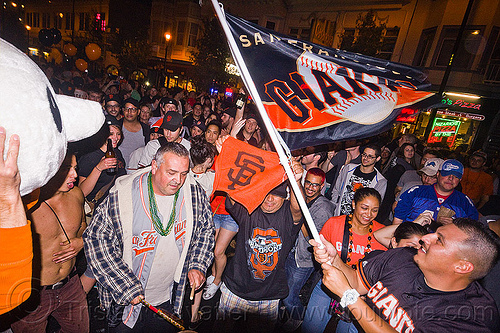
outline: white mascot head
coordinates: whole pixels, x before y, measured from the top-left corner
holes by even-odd
[[[77,141],[95,134],[101,127],[104,122],[104,117],[101,106],[96,102],[56,94],[42,70],[25,54],[4,40],[0,39],[0,125],[6,129],[7,138],[4,152],[7,153],[8,139],[12,134],[18,134],[20,138],[20,148],[18,163],[21,178],[20,195],[25,195],[42,186],[55,175],[65,156],[68,142]]]

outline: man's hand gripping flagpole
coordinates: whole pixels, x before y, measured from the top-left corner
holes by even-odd
[[[213,6],[227,39],[233,57],[241,75],[243,81],[257,107],[267,131],[279,156],[280,162],[284,168],[287,175],[290,180],[294,180],[294,174],[290,165],[291,155],[289,150],[272,123],[266,111],[254,82],[251,77],[247,67],[229,28],[223,9],[223,5],[216,0],[211,0]],[[318,243],[320,248],[324,247],[323,243],[320,238],[319,233],[315,226],[301,191],[297,183],[293,181],[289,181],[296,196],[298,202],[314,240]]]

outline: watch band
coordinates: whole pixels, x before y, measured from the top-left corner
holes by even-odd
[[[340,304],[343,308],[347,308],[350,305],[354,304],[358,299],[360,295],[357,291],[356,289],[349,289],[344,292],[341,299]]]

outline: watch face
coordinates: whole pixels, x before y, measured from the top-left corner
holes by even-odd
[[[357,296],[356,295],[352,293],[348,293],[346,296],[346,299],[347,303],[350,303],[356,300],[357,298]]]

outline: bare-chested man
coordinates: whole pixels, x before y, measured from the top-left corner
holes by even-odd
[[[83,209],[84,197],[82,191],[73,185],[77,178],[76,166],[77,166],[75,155],[68,155],[65,159],[56,175],[41,189],[38,203],[29,211],[34,229],[34,285],[35,289],[39,285],[39,292],[33,292],[34,296],[31,300],[37,304],[26,302],[37,306],[33,312],[11,325],[13,332],[45,332],[48,316],[52,315],[62,327],[61,332],[89,332],[89,320],[85,293],[75,269],[76,256],[83,247],[83,242],[81,236],[85,228]]]

